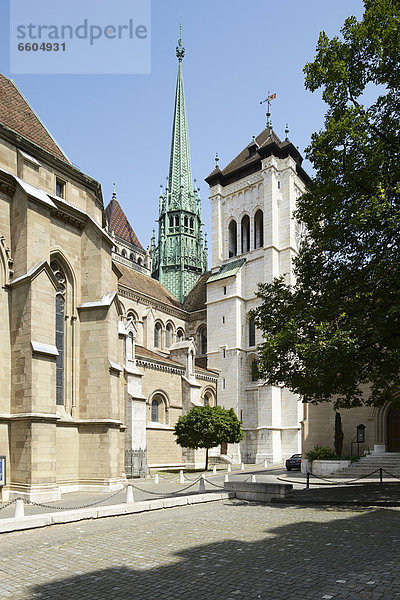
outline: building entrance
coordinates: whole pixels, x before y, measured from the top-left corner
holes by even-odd
[[[400,407],[391,407],[388,412],[387,417],[387,452],[400,452]]]

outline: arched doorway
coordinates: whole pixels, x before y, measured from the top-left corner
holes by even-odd
[[[387,452],[400,452],[400,407],[395,407],[391,406],[387,414]]]

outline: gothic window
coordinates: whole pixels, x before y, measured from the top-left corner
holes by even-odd
[[[151,415],[150,413],[151,422],[166,424],[168,424],[169,417],[168,404],[166,399],[164,395],[160,393],[156,393],[153,397],[151,401],[150,407]]]
[[[188,225],[188,218],[186,215],[184,218],[184,225],[187,229]]]
[[[199,340],[199,346],[200,354],[203,355],[207,354],[207,330],[205,326],[204,326],[200,328],[198,336]]]
[[[131,261],[134,261],[134,256],[131,252],[129,257]]]
[[[232,220],[229,224],[228,230],[229,246],[229,257],[232,257],[237,255],[237,224],[235,220]]]
[[[170,216],[169,219],[169,227],[172,228],[174,227],[174,220],[173,216]]]
[[[254,218],[254,245],[255,249],[262,247],[264,243],[263,234],[263,212],[260,210],[258,210],[255,215]]]
[[[255,324],[253,320],[251,318],[249,321],[249,346],[255,346]]]
[[[190,218],[190,227],[192,234],[194,230],[194,219],[192,218]]]
[[[166,347],[169,348],[172,344],[173,328],[171,324],[169,323],[166,328]]]
[[[127,336],[126,341],[126,356],[127,360],[133,360],[134,358],[134,336],[132,331],[130,331]]]
[[[124,257],[126,257],[126,252],[124,248],[121,252],[121,255]]]
[[[177,214],[175,217],[175,227],[179,227],[179,217]]]
[[[242,254],[250,251],[250,220],[248,215],[246,215],[242,218],[241,225],[241,248]]]
[[[158,422],[159,418],[159,403],[157,399],[153,399],[152,401],[151,410],[151,421],[156,422]]]
[[[204,406],[208,406],[210,405],[209,396],[210,395],[206,394],[204,396]]]
[[[179,342],[183,341],[184,337],[184,333],[183,330],[179,329],[177,331],[177,336],[178,342]]]
[[[56,405],[64,405],[64,373],[65,343],[65,307],[66,279],[65,274],[59,263],[56,260],[51,260],[50,265],[55,275],[59,285],[56,295],[56,313],[55,332],[56,346],[58,353],[56,360]]]
[[[141,266],[143,263],[142,259],[139,257],[138,256],[137,263],[137,264]]]
[[[154,345],[156,348],[160,348],[161,346],[161,333],[162,327],[160,323],[158,321],[155,325],[154,330]]]
[[[258,361],[259,360],[255,359],[251,362],[251,381],[254,382],[258,381]]]

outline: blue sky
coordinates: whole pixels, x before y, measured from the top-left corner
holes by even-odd
[[[221,169],[265,126],[265,106],[259,104],[269,90],[278,94],[272,105],[272,120],[275,132],[282,138],[288,121],[291,141],[303,152],[313,132],[321,128],[325,111],[320,92],[312,94],[304,89],[303,65],[314,57],[319,32],[323,30],[330,36],[337,34],[346,17],[352,14],[361,17],[363,10],[362,0],[338,0],[334,2],[315,0],[276,2],[257,0],[245,3],[241,0],[153,0],[151,7],[152,66],[150,75],[10,75],[67,155],[83,171],[101,182],[105,205],[110,200],[114,180],[119,200],[143,246],[147,247],[157,217],[159,188],[167,176],[177,68],[175,49],[179,33],[179,19],[182,12],[183,38],[186,51],[183,67],[193,174],[201,189],[203,217],[206,231],[211,235],[211,215],[205,178],[213,168],[215,153],[219,152]],[[0,0],[0,71],[9,77],[9,0]]]

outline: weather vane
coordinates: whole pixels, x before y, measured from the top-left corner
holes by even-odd
[[[270,92],[268,92],[268,94],[267,98],[261,101],[260,100],[260,104],[267,102],[267,114],[266,112],[267,120],[267,126],[270,131],[270,135],[272,132],[272,124],[270,118],[271,114],[270,109],[271,101],[275,99],[276,97],[276,93],[270,94]]]

